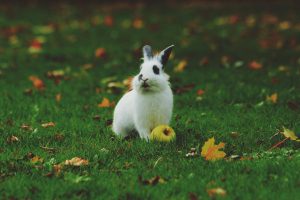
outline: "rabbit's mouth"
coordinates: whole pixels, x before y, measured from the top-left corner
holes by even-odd
[[[143,88],[148,89],[150,86],[148,83],[144,82],[141,86]]]

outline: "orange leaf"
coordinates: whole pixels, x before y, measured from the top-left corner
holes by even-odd
[[[97,48],[95,51],[95,57],[98,58],[105,58],[106,56],[106,52],[105,48]]]
[[[142,28],[144,24],[142,20],[139,18],[135,18],[137,19],[134,19],[133,23],[133,27],[137,29],[141,29]]]
[[[277,93],[273,93],[271,96],[267,96],[266,99],[266,101],[270,102],[274,104],[277,103],[278,98],[278,94]]]
[[[103,98],[102,102],[98,104],[98,107],[102,108],[109,107],[113,107],[114,106],[114,102],[110,102],[108,98]]]
[[[197,95],[200,96],[201,96],[206,92],[204,90],[200,89],[197,91]]]
[[[106,16],[105,16],[104,20],[104,24],[107,26],[112,26],[113,24],[113,17],[109,15],[108,15]]]
[[[187,61],[185,60],[181,60],[175,68],[174,71],[177,72],[181,72],[185,70],[183,69],[185,69],[187,65]]]
[[[225,143],[222,143],[222,142],[217,145],[215,145],[215,141],[214,136],[207,141],[205,143],[202,148],[201,155],[203,157],[207,160],[215,161],[216,160],[224,158],[226,155],[226,153],[222,151],[220,151],[218,150],[225,147]]]
[[[42,163],[43,162],[43,158],[42,158],[38,156],[33,156],[35,157],[32,157],[30,161],[32,161],[30,162],[34,164],[39,162]]]
[[[89,163],[89,161],[81,158],[79,157],[75,157],[70,160],[66,160],[65,162],[65,165],[77,166],[88,165]]]
[[[217,187],[218,188],[208,189],[207,192],[210,197],[221,196],[226,196],[226,192],[223,188]]]
[[[253,70],[258,70],[262,68],[262,64],[256,61],[251,61],[248,65],[249,68]]]
[[[55,126],[55,123],[53,122],[47,122],[49,123],[44,123],[40,125],[44,128],[53,127]]]
[[[40,91],[45,89],[45,86],[43,81],[36,76],[30,76],[29,79],[32,83],[34,87],[38,90],[40,90]]]

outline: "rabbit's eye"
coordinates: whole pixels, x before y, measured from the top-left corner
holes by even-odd
[[[159,69],[155,64],[153,67],[153,72],[158,75],[159,73]]]

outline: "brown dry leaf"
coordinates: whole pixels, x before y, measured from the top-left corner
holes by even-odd
[[[33,156],[30,160],[30,162],[34,164],[40,162],[38,163],[42,163],[43,162],[43,158],[42,158],[38,156]]]
[[[187,61],[185,60],[181,60],[175,68],[174,71],[176,72],[180,72],[184,71],[187,65]]]
[[[109,107],[113,107],[114,106],[114,102],[109,102],[111,101],[107,98],[103,98],[102,102],[98,104],[98,107],[102,108]]]
[[[19,140],[19,138],[13,135],[9,137],[8,136],[7,141],[9,143],[18,142]]]
[[[267,96],[266,99],[267,102],[270,102],[274,104],[277,103],[278,98],[278,94],[277,93],[273,93],[271,96]]]
[[[253,70],[258,70],[262,68],[262,64],[256,61],[251,61],[248,65],[249,68]]]
[[[24,124],[22,124],[21,127],[21,129],[31,131],[33,130],[31,126]]]
[[[223,196],[223,197],[226,196],[227,193],[226,190],[222,189],[224,188],[218,187],[216,188],[208,189],[207,192],[210,197]]]
[[[55,123],[53,122],[49,122],[45,123],[41,124],[41,125],[43,128],[54,127],[55,125]]]
[[[155,185],[159,183],[164,183],[166,182],[163,178],[159,176],[155,176],[147,180],[142,180],[142,178],[143,177],[139,176],[139,181],[144,185]]]
[[[61,93],[57,93],[55,97],[56,101],[56,102],[60,102],[62,97]]]
[[[61,173],[63,166],[62,164],[57,164],[53,165],[53,170],[56,176],[57,176]]]
[[[37,90],[41,91],[45,89],[45,85],[43,81],[36,76],[32,76],[34,75],[30,76],[29,75],[29,80],[31,81],[33,85]]]
[[[70,160],[66,160],[64,164],[66,165],[77,166],[88,165],[89,163],[89,161],[81,158],[79,157],[75,157]]]
[[[207,140],[209,141],[206,141],[202,148],[201,155],[203,157],[207,160],[209,160],[213,161],[221,159],[225,157],[226,155],[226,153],[222,151],[218,150],[225,147],[225,143],[222,142],[217,145],[215,145],[215,141],[214,137],[211,138]]]

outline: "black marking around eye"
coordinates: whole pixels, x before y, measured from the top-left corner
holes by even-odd
[[[159,73],[159,68],[155,65],[153,65],[153,72],[158,75]]]

